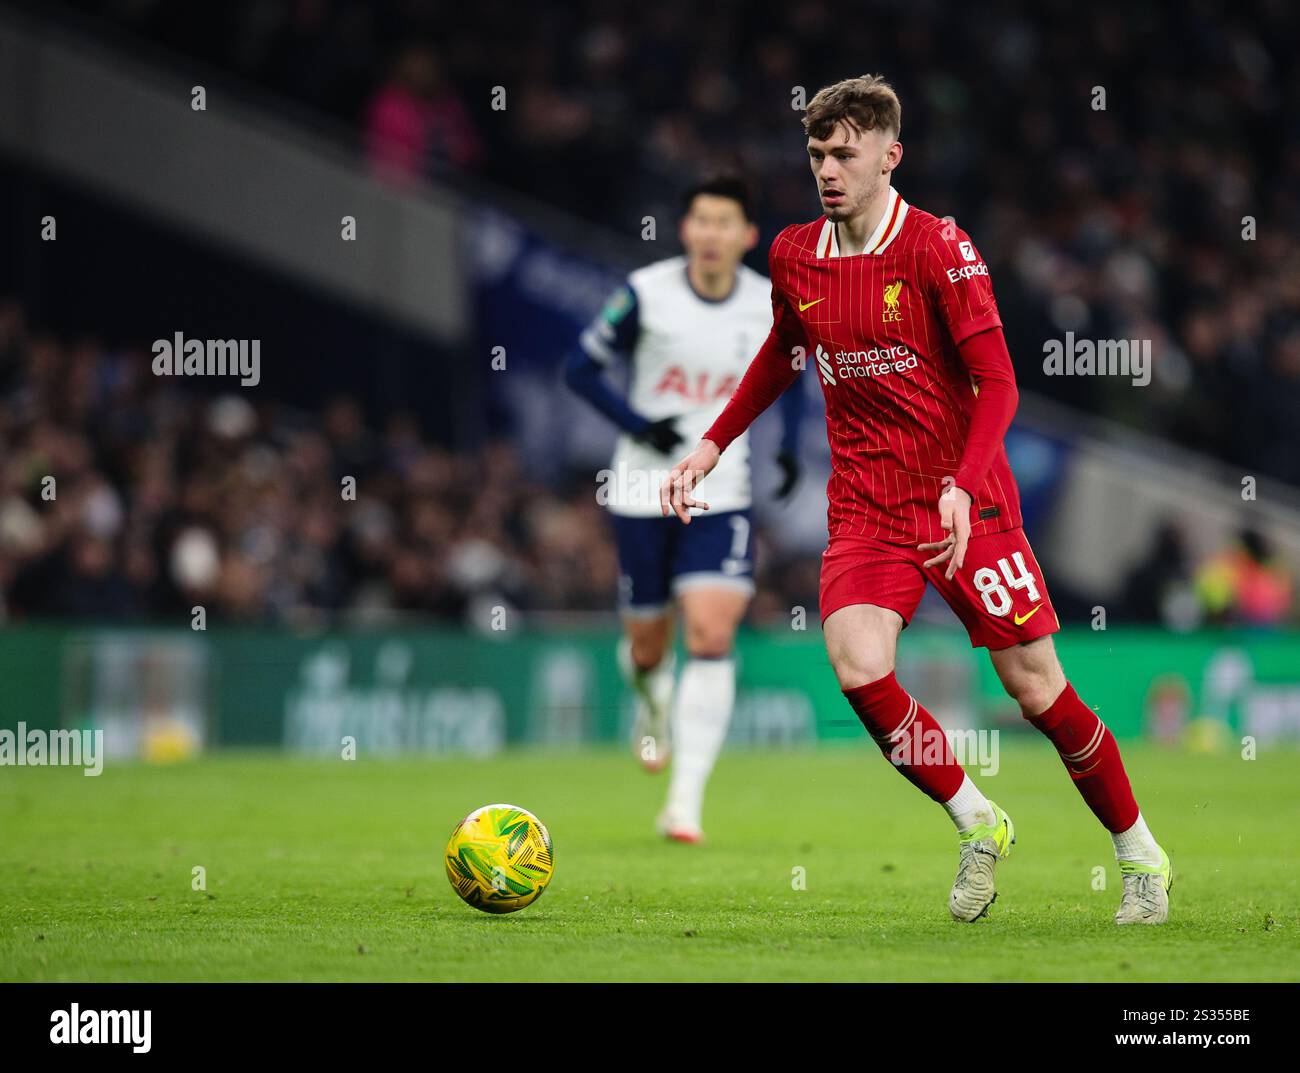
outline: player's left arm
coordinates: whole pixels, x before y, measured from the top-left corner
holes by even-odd
[[[948,535],[943,541],[918,545],[921,550],[938,552],[924,566],[947,564],[944,575],[950,580],[963,565],[971,528],[970,516],[974,497],[983,483],[1003,442],[1018,404],[1018,389],[986,265],[965,233],[954,227],[952,239],[937,235],[932,238],[928,259],[930,293],[970,375],[976,395],[967,434],[956,474],[939,499],[940,524]]]
[[[982,486],[1002,444],[1017,408],[1019,398],[1013,366],[1002,327],[994,327],[968,337],[959,344],[958,351],[971,376],[977,393],[965,444],[954,482],[955,486],[973,499],[978,489]]]

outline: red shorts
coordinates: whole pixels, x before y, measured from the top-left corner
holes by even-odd
[[[963,567],[951,581],[943,577],[947,562],[925,570],[921,565],[935,554],[873,538],[853,536],[833,537],[822,557],[820,577],[820,612],[822,621],[838,609],[855,604],[872,604],[896,611],[907,625],[921,600],[928,579],[966,627],[973,647],[1001,649],[1059,631],[1059,623],[1046,589],[1043,576],[1022,528],[971,537]]]

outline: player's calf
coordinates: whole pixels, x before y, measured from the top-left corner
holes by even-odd
[[[946,734],[931,714],[901,687],[892,671],[882,679],[842,691],[866,729],[883,753],[903,776],[937,802],[946,802],[954,796],[966,776],[956,761]]]
[[[696,842],[702,840],[702,814],[705,789],[726,738],[734,705],[736,668],[733,652],[736,630],[748,604],[748,592],[730,586],[696,584],[679,592],[688,657],[682,670],[672,712],[674,757],[666,806],[658,824],[661,833],[677,841]]]
[[[653,773],[661,770],[667,765],[670,755],[670,715],[675,684],[675,657],[666,649],[667,625],[659,640],[652,629],[629,629],[628,634],[620,643],[618,653],[620,671],[634,695],[634,714],[631,743],[634,754],[644,769]]]
[[[624,616],[624,627],[626,643],[627,674],[648,674],[660,667],[667,653],[672,633],[672,615],[666,608],[644,609],[629,609]]]
[[[1113,736],[1097,714],[1080,699],[1061,669],[1049,637],[989,653],[1005,689],[1020,704],[1023,717],[1053,744],[1081,795],[1100,821],[1113,833],[1129,830],[1135,822],[1139,812]]]
[[[1168,914],[1168,892],[1173,880],[1168,858],[1151,834],[1137,806],[1115,737],[1098,715],[1082,701],[1064,676],[1048,637],[991,654],[1000,677],[1009,694],[1021,705],[1023,717],[1052,742],[1078,792],[1111,836],[1124,879],[1124,894],[1116,923],[1164,923]]]

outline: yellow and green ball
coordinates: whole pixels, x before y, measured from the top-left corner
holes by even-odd
[[[445,854],[446,871],[453,889],[468,904],[485,912],[499,914],[514,912],[527,906],[538,898],[550,882],[554,869],[551,837],[545,825],[527,810],[506,804],[492,804],[477,809],[459,823],[449,839]]]

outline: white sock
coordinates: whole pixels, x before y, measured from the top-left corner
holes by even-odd
[[[625,683],[651,705],[667,706],[671,701],[675,675],[675,655],[671,650],[666,652],[659,664],[652,668],[640,668],[635,665],[631,656],[631,645],[627,638],[622,638],[618,648],[618,663]]]
[[[1154,867],[1159,865],[1161,861],[1160,849],[1150,832],[1144,819],[1139,811],[1137,819],[1131,827],[1122,833],[1111,833],[1117,860],[1135,862]]]
[[[703,796],[706,784],[725,739],[735,700],[735,661],[730,657],[721,659],[690,659],[683,668],[677,688],[672,717],[673,753],[668,801],[668,811],[674,822],[697,828],[701,826]]]
[[[964,775],[961,785],[953,797],[942,805],[953,820],[960,835],[981,824],[992,825],[997,818],[990,803],[968,775]]]

